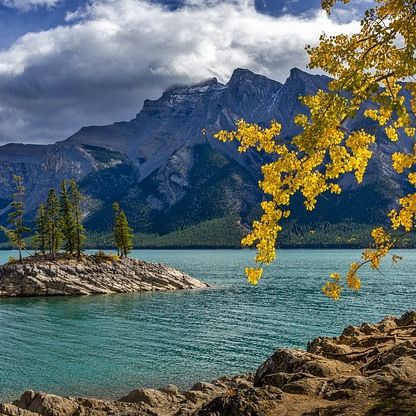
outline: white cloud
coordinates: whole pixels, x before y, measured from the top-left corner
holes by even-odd
[[[0,3],[7,7],[12,8],[18,9],[25,12],[38,7],[45,7],[50,8],[55,6],[62,0],[2,0]]]
[[[256,12],[251,1],[228,1],[206,0],[197,6],[195,0],[188,0],[188,6],[174,11],[140,0],[97,0],[85,9],[69,16],[72,25],[23,36],[8,50],[0,52],[0,132],[14,140],[33,141],[51,141],[65,138],[83,125],[109,123],[122,119],[132,118],[139,109],[140,103],[147,98],[157,98],[164,89],[175,83],[192,83],[215,76],[225,83],[235,67],[243,67],[281,81],[287,77],[290,68],[295,66],[305,69],[307,61],[304,45],[316,41],[322,32],[329,34],[352,32],[358,29],[357,22],[342,25],[331,20],[322,11],[307,18],[288,16],[274,18]]]

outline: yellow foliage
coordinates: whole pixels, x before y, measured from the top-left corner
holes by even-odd
[[[275,257],[275,244],[281,229],[280,220],[290,215],[288,208],[294,195],[298,193],[303,195],[305,208],[311,210],[315,208],[318,196],[327,191],[338,194],[342,191],[336,180],[348,171],[354,173],[357,182],[361,182],[369,160],[372,156],[371,145],[378,139],[377,134],[383,131],[391,141],[396,142],[404,135],[414,138],[415,134],[414,115],[416,111],[416,55],[416,1],[376,0],[376,6],[365,13],[359,32],[353,35],[321,36],[318,47],[306,47],[310,57],[309,68],[318,68],[333,77],[329,91],[319,91],[313,96],[301,97],[301,102],[309,108],[309,115],[299,114],[294,119],[295,123],[302,128],[302,133],[289,141],[277,140],[282,126],[273,120],[269,129],[247,123],[243,120],[238,121],[235,132],[221,131],[213,137],[223,141],[239,141],[239,151],[244,152],[251,148],[275,155],[274,161],[262,166],[263,180],[258,184],[269,199],[262,203],[263,214],[260,220],[253,223],[253,231],[242,240],[243,245],[257,247],[256,268],[247,268],[246,273],[251,283],[256,284],[262,275],[262,263],[268,265]],[[337,301],[344,285],[355,292],[362,286],[356,273],[363,264],[369,263],[373,269],[378,269],[380,261],[396,243],[389,234],[379,227],[372,233],[375,249],[363,251],[362,263],[353,263],[343,282],[339,274],[331,274],[332,280],[324,286],[323,292]],[[416,192],[399,199],[400,209],[389,212],[392,228],[409,232],[413,230],[416,217]],[[376,134],[362,130],[351,132],[344,128],[345,121],[354,117],[366,101],[365,116],[377,122],[380,128]],[[400,174],[416,164],[416,144],[411,151],[395,152],[392,157],[392,166]],[[322,7],[329,13],[337,0],[322,0]],[[408,177],[410,184],[416,187],[416,174],[410,173]],[[393,255],[393,262],[401,258]]]
[[[323,286],[322,290],[324,294],[332,298],[336,301],[340,298],[340,295],[343,288],[341,285],[335,282],[327,282],[325,286]]]
[[[331,273],[330,277],[333,279],[337,281],[341,281],[341,279],[339,273]]]
[[[258,268],[246,268],[245,271],[246,274],[250,283],[254,285],[256,285],[262,274],[263,270],[262,268],[256,269]]]

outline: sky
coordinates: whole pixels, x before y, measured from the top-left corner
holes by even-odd
[[[226,83],[236,67],[245,68],[282,82],[288,77],[290,68],[295,67],[305,70],[308,60],[303,46],[316,43],[321,34],[352,33],[357,30],[364,10],[372,6],[372,0],[351,0],[350,4],[337,6],[329,18],[320,8],[320,0],[0,0],[0,145],[11,142],[34,143],[52,143],[66,138],[84,126],[108,124],[118,121],[132,119],[140,110],[145,99],[157,99],[165,89],[177,84],[194,84],[215,76],[221,82]]]

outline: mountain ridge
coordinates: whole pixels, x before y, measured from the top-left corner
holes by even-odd
[[[253,151],[239,154],[236,143],[223,143],[212,138],[212,134],[222,129],[231,130],[240,118],[266,127],[273,118],[282,124],[282,138],[288,139],[299,133],[299,127],[294,124],[293,116],[305,110],[298,97],[302,95],[313,94],[319,89],[327,89],[331,78],[324,75],[313,75],[293,67],[285,84],[237,67],[227,84],[221,84],[215,77],[190,86],[172,86],[156,100],[145,100],[142,109],[132,120],[117,122],[110,125],[84,127],[66,139],[53,144],[41,145],[8,144],[0,147],[0,224],[6,224],[13,187],[12,174],[22,175],[26,188],[27,220],[33,220],[39,202],[45,198],[50,188],[58,186],[62,179],[76,178],[84,195],[85,226],[91,231],[107,231],[112,221],[111,203],[117,199],[125,210],[135,232],[162,234],[186,228],[202,222],[235,214],[247,222],[263,197],[257,185],[261,175],[260,166],[269,160],[267,155]],[[375,214],[394,205],[405,188],[391,169],[390,155],[397,147],[381,135],[380,141],[374,146],[374,157],[362,185],[357,186],[349,175],[341,181],[347,191],[339,197],[329,196],[311,217],[298,208],[294,209],[295,217],[303,221],[323,221],[332,205],[337,209],[329,215],[331,222],[350,220],[370,224]],[[351,216],[341,201],[354,201],[354,193],[360,194],[360,189],[383,182],[364,204],[378,208],[367,216]],[[368,121],[360,114],[347,127],[354,129],[368,126]],[[201,133],[204,128],[208,135]]]

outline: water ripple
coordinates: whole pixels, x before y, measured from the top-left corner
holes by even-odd
[[[360,257],[359,251],[288,250],[280,253],[278,261],[267,271],[265,278],[256,288],[247,284],[241,271],[252,262],[252,252],[227,250],[205,251],[184,251],[165,250],[134,252],[135,256],[151,261],[169,264],[213,285],[213,289],[167,293],[126,294],[86,297],[64,298],[0,299],[0,402],[19,396],[26,389],[45,390],[56,394],[93,396],[115,398],[138,386],[159,387],[172,382],[185,389],[198,380],[209,380],[222,375],[252,371],[279,347],[305,347],[308,341],[319,335],[337,336],[345,325],[379,320],[388,313],[398,315],[415,307],[416,286],[414,282],[416,255],[413,251],[402,251],[403,262],[393,267],[386,262],[383,276],[363,272],[364,289],[357,295],[346,294],[337,305],[320,295],[320,288],[331,272],[346,269],[350,263]],[[13,253],[0,252],[0,263]]]

